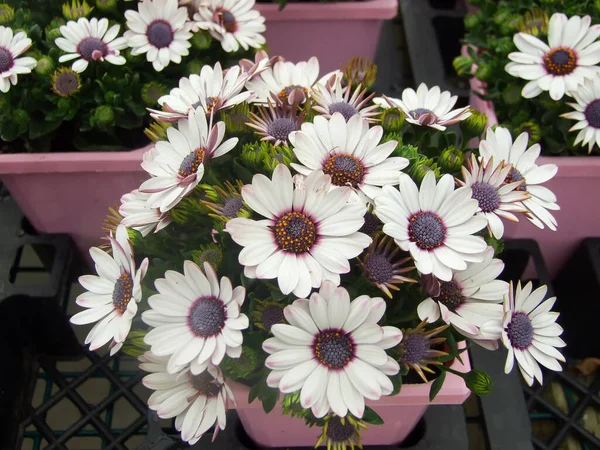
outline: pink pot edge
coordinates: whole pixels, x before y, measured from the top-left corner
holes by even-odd
[[[439,404],[443,405],[454,404],[461,404],[471,395],[471,391],[467,388],[462,378],[448,372],[446,378],[441,389],[433,401],[429,401],[429,393],[432,382],[420,384],[407,384],[403,385],[399,393],[393,396],[383,396],[377,401],[367,400],[366,404],[371,407],[379,405],[396,405],[400,406],[415,405],[430,405]],[[262,403],[256,398],[252,403],[248,403],[248,396],[250,387],[234,381],[228,381],[228,384],[232,390],[237,404],[232,409],[262,409]],[[450,368],[465,373],[471,371],[471,365],[468,353],[464,351],[461,356],[462,364],[457,358]],[[460,347],[464,347],[464,342]]]
[[[538,165],[547,164],[555,164],[560,168],[555,177],[560,178],[600,177],[600,157],[587,157],[583,156],[540,156],[538,159]],[[498,125],[498,120],[496,115],[494,106],[492,102],[481,98],[477,93],[481,94],[485,94],[485,83],[472,76],[469,80],[470,88],[469,102],[471,107],[485,114],[488,119],[487,127]],[[468,56],[467,46],[463,45],[461,51],[462,56]]]
[[[365,1],[359,1],[339,3],[335,2],[331,3],[307,2],[309,3],[288,3],[281,12],[277,4],[257,4],[256,8],[267,20],[274,21],[330,20],[381,20],[394,18],[397,14],[398,10],[398,0],[369,0]]]

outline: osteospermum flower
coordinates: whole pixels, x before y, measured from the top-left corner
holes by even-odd
[[[273,325],[280,323],[286,323],[284,313],[285,304],[273,301],[263,301],[256,299],[256,308],[252,313],[252,318],[253,322],[257,328],[267,331],[270,331]]]
[[[241,92],[249,76],[241,70],[237,65],[229,69],[224,73],[219,62],[213,67],[204,65],[199,75],[193,74],[188,78],[182,77],[179,82],[179,87],[171,90],[169,94],[159,98],[158,103],[163,107],[164,111],[150,110],[151,116],[157,120],[172,122],[185,117],[191,112],[201,107],[207,115],[231,108],[246,101],[252,96],[252,92]]]
[[[471,114],[469,106],[452,110],[457,101],[458,97],[453,95],[448,91],[441,92],[439,87],[435,86],[430,89],[422,82],[416,92],[411,88],[405,89],[402,93],[402,99],[390,98],[385,96],[376,98],[372,101],[384,108],[399,108],[405,113],[407,122],[417,125],[430,127],[441,131],[445,130],[447,126],[455,124],[469,117]]]
[[[587,79],[574,90],[570,92],[577,103],[568,103],[575,111],[564,114],[560,117],[575,120],[578,122],[568,131],[579,131],[573,145],[588,145],[588,152],[590,154],[595,144],[600,148],[600,74],[591,79]]]
[[[298,179],[295,188],[289,168],[280,163],[274,170],[272,181],[260,174],[255,175],[251,185],[244,186],[242,193],[245,203],[254,211],[266,219],[257,221],[243,218],[235,218],[226,223],[226,229],[236,243],[244,247],[239,255],[239,262],[244,266],[244,275],[250,278],[267,279],[277,278],[281,292],[286,295],[292,292],[299,297],[307,297],[312,288],[318,288],[325,280],[332,280],[338,286],[340,282],[340,274],[350,272],[349,259],[356,257],[372,242],[367,235],[358,232],[364,221],[363,216],[367,208],[360,202],[349,202],[352,192],[348,187],[328,192],[331,186],[331,178],[320,171],[315,172],[305,179]]]
[[[545,91],[549,91],[550,97],[554,100],[560,100],[567,91],[575,90],[578,84],[585,78],[591,78],[600,72],[600,68],[596,66],[600,61],[600,48],[594,43],[600,35],[600,25],[591,25],[591,16],[582,17],[574,16],[568,19],[566,15],[561,13],[554,13],[550,19],[548,27],[548,44],[530,34],[524,33],[517,33],[512,40],[520,51],[511,53],[507,56],[512,61],[506,65],[505,69],[509,74],[530,81],[523,87],[522,96],[526,98],[533,98]]]
[[[457,180],[458,185],[467,186],[472,189],[472,197],[478,201],[479,210],[476,214],[487,218],[489,233],[497,239],[501,239],[504,231],[503,218],[516,222],[519,220],[512,212],[524,213],[528,211],[523,207],[522,202],[529,198],[529,194],[519,187],[525,180],[515,180],[511,182],[505,183],[506,178],[512,169],[512,166],[501,161],[494,161],[493,157],[480,165],[476,157],[472,154],[468,167],[461,167],[463,180]]]
[[[94,61],[98,62],[105,61],[117,65],[123,65],[127,62],[124,57],[120,55],[120,51],[128,46],[125,37],[117,37],[121,26],[117,24],[109,28],[109,21],[105,18],[100,19],[94,18],[89,19],[82,17],[76,21],[70,21],[60,27],[61,37],[55,38],[55,44],[66,53],[59,58],[59,62],[64,62],[76,59],[72,66],[73,71],[80,73],[86,70],[90,62]]]
[[[180,431],[182,440],[193,446],[211,427],[215,426],[213,438],[226,427],[226,413],[230,404],[236,405],[232,391],[227,385],[219,368],[211,365],[208,370],[197,376],[186,370],[175,373],[167,372],[167,357],[161,357],[147,352],[139,358],[141,362],[140,369],[151,373],[143,378],[142,383],[148,388],[154,391],[148,399],[148,407],[157,412],[158,416],[163,419],[175,418],[175,428]]]
[[[235,186],[227,180],[223,187],[217,186],[210,186],[202,185],[207,200],[202,200],[202,204],[206,206],[212,213],[208,215],[224,223],[236,217],[250,217],[250,212],[248,208],[244,203],[242,198],[241,191],[243,183],[238,179]]]
[[[394,390],[391,381],[386,375],[396,375],[400,369],[398,363],[386,354],[385,350],[398,344],[402,338],[402,332],[394,327],[381,327],[376,324],[385,313],[386,305],[385,300],[362,295],[351,302],[347,290],[329,282],[325,282],[318,293],[313,293],[309,300],[301,298],[285,308],[284,313],[289,324],[275,324],[271,329],[274,337],[264,341],[263,349],[270,354],[265,363],[266,367],[272,370],[267,379],[269,387],[278,387],[282,393],[301,391],[300,401],[303,408],[311,408],[314,415],[318,418],[324,417],[330,410],[342,418],[349,413],[360,419],[364,414],[365,399],[377,400],[383,395],[388,395]]]
[[[376,286],[380,289],[391,299],[393,294],[389,290],[399,290],[398,285],[404,283],[417,283],[415,279],[408,277],[402,274],[413,271],[415,267],[411,265],[405,265],[413,259],[410,257],[399,259],[397,256],[399,249],[392,240],[385,236],[383,237],[375,237],[363,257],[358,259],[363,275],[370,283]]]
[[[18,79],[18,75],[30,73],[37,63],[35,59],[31,57],[24,57],[18,58],[18,56],[28,50],[33,43],[24,32],[19,32],[13,35],[13,32],[11,28],[0,26],[0,91],[4,93],[9,91],[11,84],[16,86]]]
[[[258,114],[250,113],[250,120],[247,125],[256,130],[258,135],[262,136],[262,141],[267,141],[272,142],[276,146],[281,144],[288,145],[290,133],[298,131],[305,118],[306,113],[303,111],[298,114],[298,109],[297,105],[289,105],[281,101],[275,96],[275,102],[268,101],[268,107],[258,106]]]
[[[383,187],[383,194],[375,198],[375,213],[384,224],[383,232],[393,238],[402,250],[409,251],[415,262],[416,267],[422,274],[431,274],[445,281],[452,280],[452,270],[465,270],[468,262],[480,262],[484,259],[482,253],[487,246],[483,238],[472,235],[486,226],[487,222],[484,217],[476,216],[478,205],[476,200],[471,198],[473,193],[469,187],[456,188],[452,176],[448,174],[444,175],[436,185],[434,172],[430,171],[425,175],[420,190],[408,175],[401,175],[399,190],[389,185]]]
[[[52,80],[52,89],[54,93],[62,97],[69,97],[76,94],[81,89],[81,80],[79,74],[70,68],[64,67],[59,67],[53,74],[51,78]]]
[[[334,414],[325,417],[322,433],[317,442],[315,448],[319,447],[322,443],[329,450],[345,450],[348,448],[354,449],[354,447],[362,448],[361,441],[361,430],[367,428],[367,425],[363,422],[354,418],[350,414],[344,417],[340,417]]]
[[[226,52],[237,52],[241,47],[245,50],[262,47],[266,41],[262,34],[266,30],[265,19],[255,8],[255,0],[209,0],[200,4],[197,12],[193,17],[196,22],[194,26],[201,29],[208,30],[214,37],[220,41],[223,48]]]
[[[502,310],[501,303],[508,291],[508,283],[497,278],[504,268],[504,264],[501,260],[493,258],[494,254],[493,248],[487,247],[483,254],[484,260],[479,263],[472,263],[464,270],[455,272],[450,281],[441,281],[439,294],[428,298],[419,304],[417,311],[420,319],[433,323],[441,318],[445,323],[453,325],[460,333],[480,343],[487,339],[479,337],[479,327],[493,318],[501,316]],[[488,347],[495,347],[494,341],[481,344]]]
[[[498,127],[494,130],[488,128],[485,139],[480,142],[479,149],[485,165],[492,158],[497,161],[503,161],[512,165],[504,183],[510,183],[523,180],[516,189],[529,194],[529,198],[521,202],[528,212],[526,216],[534,225],[542,229],[546,226],[555,232],[557,223],[555,218],[548,210],[560,210],[556,202],[556,196],[542,184],[551,179],[558,172],[558,167],[554,164],[546,164],[539,167],[535,162],[541,151],[540,144],[535,144],[528,148],[528,133],[521,133],[513,143],[512,136],[506,128]]]
[[[189,41],[193,34],[189,32],[188,13],[186,7],[178,7],[177,0],[142,0],[138,5],[138,11],[126,10],[125,16],[129,30],[124,33],[128,46],[132,48],[131,55],[146,54],[147,61],[152,63],[155,71],[161,71],[172,62],[179,64],[184,56],[188,56],[191,45]]]
[[[261,103],[267,103],[273,93],[282,101],[291,104],[298,103],[302,103],[306,97],[312,94],[313,86],[318,82],[323,83],[331,77],[331,74],[326,75],[321,81],[318,80],[319,76],[319,63],[317,57],[312,57],[307,61],[303,61],[296,64],[291,62],[282,60],[277,62],[257,76],[247,82],[245,87],[250,91],[256,93],[257,96],[254,101]]]
[[[156,143],[155,150],[155,156],[142,162],[142,167],[153,176],[142,184],[139,191],[152,194],[148,200],[148,207],[160,209],[163,213],[169,211],[195,188],[201,180],[204,173],[204,166],[213,159],[221,156],[233,149],[238,142],[238,138],[232,138],[222,142],[225,132],[225,126],[223,122],[219,122],[212,127],[212,121],[208,125],[203,110],[194,112],[190,112],[188,119],[183,119],[178,122],[178,129],[171,127],[167,129],[168,140]]]
[[[504,302],[504,317],[500,320],[491,320],[482,326],[482,332],[493,338],[501,338],[502,342],[508,350],[508,354],[505,366],[505,373],[510,373],[516,358],[521,374],[530,387],[535,379],[543,384],[543,375],[539,363],[553,371],[563,371],[558,361],[564,362],[566,358],[556,349],[565,347],[565,342],[559,337],[564,329],[556,323],[560,313],[550,311],[556,300],[556,296],[544,300],[547,293],[547,286],[541,286],[532,292],[532,282],[527,283],[522,289],[520,281],[514,291],[512,283]]]
[[[134,259],[133,250],[128,238],[127,231],[125,225],[121,225],[117,228],[115,236],[109,236],[112,252],[112,256],[98,248],[90,248],[90,254],[95,263],[98,276],[90,275],[84,275],[79,278],[80,284],[88,291],[78,296],[76,300],[77,304],[88,309],[74,315],[71,319],[71,323],[81,325],[97,322],[85,339],[85,344],[90,344],[90,350],[94,351],[111,341],[111,355],[117,352],[123,344],[130,330],[132,321],[135,316],[142,296],[141,283],[145,275],[148,265],[148,258],[144,259],[137,271]]]
[[[428,382],[424,372],[435,373],[429,366],[443,364],[435,358],[448,355],[449,354],[435,348],[447,340],[443,337],[434,337],[446,329],[449,325],[443,325],[433,329],[425,330],[428,321],[423,321],[414,329],[403,330],[403,336],[402,340],[398,346],[398,350],[400,355],[400,363],[405,369],[414,369],[424,382]]]
[[[337,112],[341,113],[347,121],[356,114],[358,114],[369,123],[376,122],[375,117],[379,115],[378,109],[378,105],[373,105],[367,106],[375,94],[366,95],[367,90],[358,85],[353,93],[351,85],[343,87],[341,77],[334,75],[324,84],[318,84],[314,86],[312,97],[314,102],[313,109],[328,118],[333,114]]]
[[[368,199],[372,199],[381,192],[381,186],[397,184],[401,170],[408,166],[409,161],[402,157],[390,157],[398,143],[393,140],[380,144],[383,133],[382,126],[375,126],[369,129],[369,123],[358,115],[353,116],[347,123],[342,113],[334,113],[330,119],[321,116],[315,117],[313,123],[302,124],[301,131],[291,134],[290,139],[294,153],[301,164],[292,164],[293,168],[305,176],[318,169],[331,176],[332,184],[336,186],[349,186],[363,193]]]
[[[168,213],[161,213],[158,208],[149,208],[147,204],[151,194],[141,192],[137,189],[122,196],[119,212],[123,217],[122,224],[138,231],[145,237],[151,232],[158,232],[170,224],[172,220]]]
[[[164,278],[156,280],[155,287],[159,293],[147,299],[151,309],[143,313],[142,318],[145,323],[154,327],[145,337],[144,342],[151,346],[151,352],[159,356],[170,356],[167,365],[168,373],[176,373],[189,363],[192,374],[202,373],[210,364],[219,365],[226,354],[233,359],[240,356],[243,339],[242,331],[249,326],[248,316],[239,312],[245,297],[245,288],[240,286],[233,289],[230,280],[224,276],[219,280],[216,273],[210,264],[204,262],[204,273],[197,265],[190,261],[184,261],[184,275],[174,271],[167,271]]]

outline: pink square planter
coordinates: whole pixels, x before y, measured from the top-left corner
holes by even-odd
[[[322,74],[338,69],[352,57],[359,56],[374,60],[383,20],[395,18],[398,11],[398,0],[368,0],[364,1],[334,3],[288,3],[283,11],[279,11],[278,4],[258,4],[257,8],[266,19],[266,37],[270,55],[280,55],[291,61],[303,61],[313,56],[319,58]]]
[[[461,404],[469,397],[470,392],[462,379],[452,374],[447,374],[444,384],[433,402],[429,402],[430,383],[422,384],[404,385],[398,395],[391,397],[383,397],[377,401],[367,401],[367,405],[374,409],[384,421],[384,425],[370,425],[363,433],[362,445],[393,445],[402,442],[414,428],[430,404]],[[249,405],[248,400],[249,387],[236,383],[230,383],[237,403],[237,413],[246,432],[252,440],[260,446],[266,448],[313,447],[320,433],[320,428],[308,428],[302,419],[282,415],[280,402],[270,414],[265,413],[261,403],[257,399]],[[466,372],[470,370],[470,363],[467,352],[462,354],[464,365],[456,360],[452,366],[456,371]]]
[[[0,181],[5,184],[24,214],[39,233],[69,233],[81,253],[87,255],[89,247],[98,245],[103,234],[102,224],[110,206],[118,206],[122,195],[138,187],[148,176],[141,167],[142,155],[148,147],[127,152],[74,152],[38,154],[0,154]]]
[[[576,248],[583,238],[600,236],[600,208],[598,208],[598,196],[600,192],[600,157],[595,156],[539,157],[537,164],[556,164],[559,169],[557,175],[545,184],[557,197],[561,210],[552,212],[558,223],[558,230],[554,232],[548,229],[540,230],[525,219],[517,223],[505,222],[505,238],[531,238],[537,240],[552,276],[557,273]],[[480,98],[475,92],[484,92],[485,88],[481,81],[471,77],[470,105],[474,108],[485,113],[488,118],[488,127],[498,123],[493,104]]]

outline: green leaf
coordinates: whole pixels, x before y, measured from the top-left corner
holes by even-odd
[[[384,424],[384,422],[382,418],[371,408],[369,406],[365,406],[365,409],[364,414],[362,420],[367,423],[374,425],[380,425]]]
[[[255,383],[251,388],[249,392],[248,399],[248,403],[252,403],[258,396],[260,390],[261,384],[259,383]]]
[[[267,387],[265,392],[262,398],[262,402],[264,411],[268,414],[273,410],[276,405],[279,398],[279,390],[277,389]]]
[[[394,389],[390,395],[393,396],[399,394],[401,390],[403,382],[402,377],[399,373],[398,375],[391,377],[392,384]]]
[[[32,118],[30,123],[29,130],[29,139],[35,139],[48,134],[54,131],[61,125],[62,121],[58,120],[52,120],[48,121],[36,119]]]
[[[446,371],[442,371],[438,377],[431,385],[429,396],[429,401],[433,401],[441,389],[445,380],[446,375]]]

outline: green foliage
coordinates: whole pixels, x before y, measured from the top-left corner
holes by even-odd
[[[88,68],[80,74],[81,88],[69,98],[62,97],[53,90],[53,74],[56,69],[70,68],[73,61],[60,63],[59,58],[63,53],[53,42],[61,36],[60,27],[80,17],[109,19],[111,25],[120,24],[120,37],[127,29],[124,11],[137,8],[136,2],[88,0],[49,1],[45,0],[7,0],[0,4],[0,25],[9,26],[15,31],[22,29],[33,42],[31,47],[23,56],[34,57],[39,63],[31,74],[19,75],[18,84],[11,87],[7,94],[0,93],[0,138],[9,144],[3,151],[22,152],[66,151],[70,150],[95,151],[127,150],[145,144],[144,128],[150,123],[145,107],[157,107],[156,98],[177,86],[180,77],[190,74],[186,71],[186,64],[193,59],[203,64],[213,64],[218,61],[228,65],[243,57],[251,57],[251,50],[229,55],[223,50],[219,41],[213,39],[203,30],[195,34],[192,41],[195,50],[183,58],[181,64],[172,63],[161,72],[156,72],[144,56],[132,56],[129,49],[122,50],[121,54],[127,61],[125,65],[114,65],[108,62],[91,62]],[[22,117],[29,117],[28,123],[23,123]]]
[[[572,147],[577,133],[567,131],[575,122],[559,116],[572,110],[564,98],[558,101],[553,101],[547,92],[531,99],[526,99],[521,96],[521,90],[528,81],[509,75],[505,69],[509,53],[518,51],[513,42],[513,36],[520,31],[535,35],[542,40],[547,40],[547,20],[554,12],[561,12],[569,17],[591,15],[593,25],[600,23],[600,11],[593,0],[558,0],[554,1],[542,0],[469,0],[481,9],[477,12],[468,14],[465,20],[466,34],[464,43],[470,47],[468,57],[462,56],[455,59],[454,65],[459,75],[468,76],[467,59],[477,66],[474,76],[480,80],[486,82],[486,93],[482,97],[493,102],[500,125],[509,129],[514,138],[523,130],[522,125],[526,121],[534,131],[538,131],[538,139],[532,142],[540,141],[543,155],[574,155],[585,154],[586,150],[581,147]],[[593,152],[600,152],[596,146]]]

